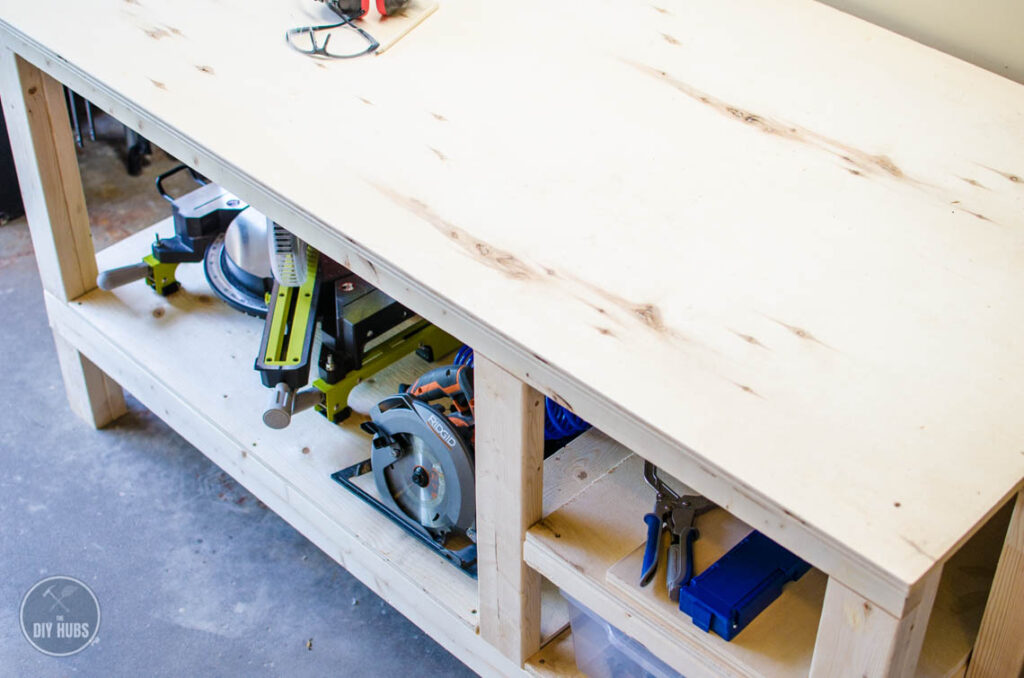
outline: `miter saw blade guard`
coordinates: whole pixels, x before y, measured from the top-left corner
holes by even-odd
[[[268,245],[268,219],[252,207],[247,207],[234,218],[224,233],[220,234],[207,248],[204,259],[204,272],[213,292],[230,306],[249,315],[262,318],[266,316],[268,311],[267,294],[271,289],[273,282],[271,275],[271,256]]]

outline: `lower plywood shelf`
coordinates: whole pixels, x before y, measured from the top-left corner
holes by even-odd
[[[330,473],[369,457],[369,437],[359,429],[359,414],[337,427],[313,412],[298,414],[286,430],[272,430],[263,425],[260,415],[269,395],[253,368],[263,322],[232,310],[212,296],[199,265],[182,265],[177,270],[182,289],[166,299],[155,295],[141,280],[109,293],[96,290],[67,304],[47,294],[47,305],[56,331],[204,453],[363,582],[480,673],[509,675],[517,670],[479,637],[477,584],[332,480]],[[156,231],[168,236],[173,230],[168,220],[120,242],[98,255],[100,270],[135,262],[147,251]],[[562,599],[550,588],[544,597],[544,638],[555,636],[565,627],[568,618]],[[377,388],[387,377],[378,375]]]
[[[525,548],[526,563],[605,620],[645,645],[654,654],[690,678],[701,676],[807,676],[828,577],[815,569],[787,587],[781,597],[730,643],[700,630],[668,600],[662,579],[642,590],[634,584],[640,570],[640,547],[645,537],[642,515],[651,509],[654,493],[642,480],[642,459],[595,431],[576,442],[608,458],[621,460],[607,467],[606,472],[528,531]],[[999,520],[993,520],[947,563],[926,638],[917,675],[933,677],[961,676],[972,648],[999,551]],[[724,511],[717,510],[703,516],[699,525],[701,536],[695,547],[696,568],[699,572],[750,532],[750,528]],[[567,632],[554,639],[527,663],[527,670],[536,675],[576,675],[571,632]]]
[[[367,457],[369,440],[358,428],[359,416],[337,427],[310,412],[298,415],[290,428],[277,432],[262,425],[261,410],[268,396],[252,366],[262,323],[231,310],[211,295],[199,265],[178,267],[183,290],[162,299],[139,281],[111,293],[94,291],[68,304],[46,295],[51,320],[57,332],[344,567],[483,675],[513,675],[518,669],[480,638],[477,583],[458,571],[330,479],[330,473]],[[593,430],[545,462],[544,520],[528,532],[525,548],[528,563],[547,578],[687,675],[805,675],[809,664],[825,582],[820,572],[809,573],[731,644],[702,632],[649,591],[629,591],[629,564],[615,565],[632,554],[643,539],[642,514],[650,508],[651,492],[642,482],[639,458]],[[921,673],[931,676],[950,676],[963,666],[978,626],[987,580],[947,583],[968,545],[948,566],[926,642]],[[568,616],[559,595],[549,587],[543,600],[542,637],[553,639],[526,665],[529,672],[561,675],[575,673],[571,633],[563,631]],[[742,537],[748,528],[720,510],[703,521],[696,554],[701,568]],[[166,221],[121,242],[98,255],[101,269],[133,262],[147,250],[155,231],[171,232]],[[387,375],[381,375],[375,387],[386,390]],[[979,591],[974,604],[967,604],[975,588]]]

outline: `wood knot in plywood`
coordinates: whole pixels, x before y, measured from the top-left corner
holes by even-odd
[[[767,349],[767,347],[755,337],[751,335],[739,332],[735,330],[729,330],[734,334],[745,342],[752,345]]]
[[[891,175],[898,178],[902,178],[904,174],[900,168],[886,155],[877,155],[872,157],[872,159],[879,168]]]
[[[1019,175],[1015,173],[997,169],[988,165],[978,164],[982,167],[1001,176],[1012,183],[1019,185],[1024,185],[1024,179]]]
[[[492,245],[474,236],[466,230],[442,217],[429,205],[418,198],[402,195],[385,186],[373,185],[376,189],[396,204],[428,223],[450,240],[458,245],[462,251],[481,263],[500,272],[507,277],[518,280],[536,279],[540,276],[528,265],[510,252]]]
[[[664,330],[665,328],[659,309],[652,304],[640,304],[632,307],[632,313],[636,316],[643,322],[650,327],[660,332]]]
[[[978,181],[974,179],[965,177],[958,177],[963,181],[973,186],[987,190],[991,190],[985,186]]]
[[[815,343],[819,344],[828,348],[833,348],[816,337],[804,328],[786,323],[780,320],[773,318],[768,318],[783,327],[799,338]]]
[[[750,386],[737,382],[733,381],[731,383],[741,390],[750,395],[752,395],[758,398],[765,399]]]

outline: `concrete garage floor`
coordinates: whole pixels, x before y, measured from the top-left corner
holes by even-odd
[[[0,676],[375,676],[474,675],[468,669],[314,546],[137,402],[129,398],[129,413],[103,431],[95,431],[72,415],[65,400],[26,224],[23,218],[0,228],[0,343],[5,349],[5,378],[0,381],[0,457]],[[108,119],[100,119],[101,142],[87,142],[80,159],[98,249],[170,213],[153,188],[154,176],[175,163],[159,150],[141,178],[128,177],[119,155],[124,150],[120,127]],[[38,652],[23,637],[17,615],[21,599],[36,581],[59,573],[86,581],[99,600],[103,617],[96,642],[77,655],[58,659]]]

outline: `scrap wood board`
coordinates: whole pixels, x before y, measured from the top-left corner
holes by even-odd
[[[371,3],[370,11],[355,23],[370,35],[380,44],[374,54],[381,55],[416,28],[438,9],[438,0],[409,0],[408,4],[394,15],[385,17],[377,12],[376,3]],[[293,15],[296,27],[308,25],[315,26],[339,23],[339,16],[323,6],[318,6],[308,2],[295,2]],[[335,30],[332,39],[336,42],[342,39]],[[356,39],[355,44],[361,48],[360,40]],[[323,42],[323,36],[318,42]]]

